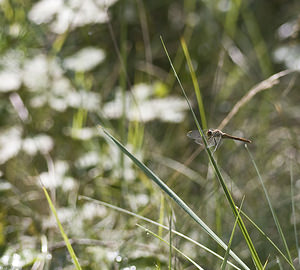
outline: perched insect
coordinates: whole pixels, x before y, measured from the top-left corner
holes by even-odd
[[[215,146],[215,148],[213,152],[215,152],[219,145],[221,141],[221,139],[231,139],[240,141],[248,143],[251,143],[251,141],[247,139],[240,137],[230,135],[221,131],[222,130],[214,129],[210,129],[206,131],[206,136],[208,144],[208,147],[211,147]],[[187,136],[192,139],[194,139],[197,144],[204,145],[201,135],[198,130],[192,130],[187,133]]]

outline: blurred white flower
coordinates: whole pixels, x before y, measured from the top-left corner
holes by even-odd
[[[153,86],[148,85],[144,84],[140,84],[133,87],[132,93],[126,93],[125,101],[126,111],[126,115],[129,120],[134,121],[142,121],[147,122],[156,119],[167,122],[173,122],[178,123],[183,121],[185,113],[188,107],[185,100],[181,98],[174,97],[160,98],[153,98],[154,92]],[[103,108],[103,111],[106,117],[113,119],[121,117],[123,112],[122,105],[122,98],[121,93],[122,92],[118,91],[114,100],[105,104]]]
[[[31,20],[37,24],[46,23],[50,22],[53,16],[63,8],[64,4],[63,5],[63,0],[54,0],[56,1],[48,0],[43,0],[38,2],[37,2],[33,7],[28,14],[30,20]]]
[[[90,47],[86,47],[88,48],[81,49],[80,51],[69,57],[64,60],[64,66],[69,69],[76,71],[80,71],[82,72],[91,70],[103,61],[105,57],[105,54],[103,50],[98,48]]]
[[[66,161],[59,160],[54,163],[54,172],[43,172],[39,175],[38,179],[40,179],[43,185],[47,188],[55,188],[63,185],[64,177],[64,176],[67,171],[69,167],[69,166]]]
[[[10,25],[9,30],[9,34],[13,37],[18,37],[20,34],[22,29],[20,24],[18,23],[14,23]]]
[[[79,140],[88,140],[96,136],[99,136],[99,132],[98,131],[95,127],[91,128],[90,127],[86,127],[84,128],[68,128],[64,129],[64,134],[68,136],[71,136]]]
[[[108,20],[108,16],[106,11],[110,6],[116,2],[116,0],[64,0],[66,1],[58,0],[43,0],[36,3],[32,8],[29,13],[29,19],[37,24],[46,23],[50,23],[50,28],[54,33],[61,34],[67,30],[86,25],[87,24],[103,23]]]
[[[81,168],[85,167],[89,167],[94,166],[98,164],[100,160],[99,155],[99,153],[95,151],[89,151],[91,152],[86,153],[79,158],[75,163],[77,167],[81,167]]]
[[[20,71],[20,62],[24,57],[24,53],[21,51],[13,50],[9,50],[9,51],[0,57],[0,65],[6,68],[5,69],[5,70],[10,71],[17,73]]]
[[[57,62],[56,58],[50,59],[45,55],[38,55],[31,59],[26,61],[24,65],[23,74],[23,79],[24,83],[29,90],[33,91],[37,91],[46,89],[51,86],[52,82],[54,82],[62,78],[63,71]]]
[[[281,40],[283,40],[292,36],[299,30],[298,23],[298,21],[296,20],[291,20],[281,25],[278,29],[278,35]]]
[[[283,62],[285,64],[287,68],[292,69],[300,70],[300,46],[294,45],[290,46],[283,46],[275,50],[274,55],[275,61],[279,62]]]
[[[0,92],[7,92],[19,89],[21,85],[22,81],[22,78],[20,68],[20,63],[23,57],[23,53],[16,50],[9,50],[8,52],[0,57],[0,64],[1,68],[0,77],[1,84],[0,85]]]
[[[30,105],[34,107],[41,107],[47,104],[53,109],[60,112],[65,111],[68,107],[81,108],[91,111],[95,111],[99,109],[100,105],[100,94],[90,91],[80,90],[82,91],[75,91],[70,82],[63,74],[64,73],[62,69],[55,58],[48,58],[44,55],[39,55],[25,63],[23,73],[23,80],[26,87],[31,91],[38,91],[38,95],[33,96],[30,101]],[[99,49],[92,50],[92,54],[89,54],[88,49],[83,54],[79,53],[80,57],[83,55],[87,55],[85,62],[89,62],[90,69],[94,65],[98,64],[100,60],[99,55],[103,52]],[[97,57],[97,52],[100,53]],[[87,65],[83,68],[88,68]]]
[[[81,217],[85,219],[90,220],[94,218],[95,217],[102,217],[106,215],[107,213],[107,211],[105,207],[100,205],[98,205],[94,203],[88,203],[90,202],[86,203],[85,203],[81,211]]]
[[[65,99],[58,97],[60,98],[54,97],[56,96],[51,96],[48,101],[49,106],[53,109],[57,111],[62,112],[66,110],[67,108],[68,107]]]
[[[26,153],[30,155],[34,155],[39,151],[44,154],[50,152],[53,148],[54,144],[53,140],[50,136],[43,134],[41,134],[31,138],[26,138],[24,139],[22,144],[22,148]]]
[[[21,84],[21,77],[18,73],[10,71],[4,71],[0,72],[0,92],[7,92],[19,89],[19,88]]]
[[[72,107],[77,108],[81,108],[85,109],[89,111],[95,111],[99,110],[100,106],[100,95],[97,93],[89,91],[82,90],[80,91],[75,91],[69,92],[68,96],[64,97],[66,98],[66,102]]]
[[[13,157],[17,155],[21,147],[22,141],[21,136],[22,132],[21,128],[17,127],[12,127],[1,131],[0,136],[0,164],[3,164],[8,160]]]
[[[65,177],[63,180],[62,186],[62,190],[66,192],[69,191],[74,191],[74,190],[77,186],[77,184],[75,180],[71,177]]]

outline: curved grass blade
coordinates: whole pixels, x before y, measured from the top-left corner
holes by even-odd
[[[296,246],[297,253],[298,259],[299,262],[300,260],[300,251],[298,242],[298,238],[296,222],[295,201],[294,203],[294,183],[293,170],[292,161],[291,163],[290,168],[290,172],[291,190],[291,197],[292,211],[293,223],[294,231]]]
[[[270,238],[254,221],[245,213],[242,211],[241,210],[242,215],[259,231],[270,243],[279,253],[286,261],[292,268],[293,266],[286,256],[283,253],[278,247]]]
[[[209,159],[214,169],[218,179],[223,189],[223,190],[235,217],[239,215],[232,197],[220,171],[214,158],[208,146],[208,144],[203,131],[199,123],[190,103],[179,78],[173,65],[167,50],[161,36],[161,41],[166,54],[175,76],[178,82],[192,114],[196,125],[202,137],[203,142],[205,146],[205,149],[209,157]],[[249,249],[254,263],[257,269],[261,270],[263,267],[257,252],[255,248],[248,232],[245,226],[241,217],[238,217],[238,224],[242,232]]]
[[[249,155],[254,167],[256,171],[261,185],[262,185],[264,193],[266,198],[271,212],[276,226],[280,237],[283,243],[286,250],[287,255],[291,265],[293,264],[289,249],[284,235],[280,224],[276,214],[274,210],[270,199],[266,188],[264,184],[260,173],[253,157],[250,151],[247,146],[246,144],[245,146],[247,151]],[[295,269],[294,267],[291,268]]]
[[[201,93],[199,86],[194,69],[192,63],[186,43],[184,39],[182,37],[181,40],[181,45],[185,55],[190,72],[192,80],[194,87],[194,91],[195,91],[199,109],[202,126],[203,129],[208,129],[207,124],[204,106]]]
[[[72,259],[77,270],[81,270],[82,269],[80,265],[76,255],[68,238],[60,222],[55,208],[47,191],[45,187],[44,186],[42,187],[46,197],[51,210],[54,216],[55,216],[56,222],[58,226],[62,236],[65,242],[67,248]]]
[[[184,211],[200,225],[204,231],[210,235],[220,246],[226,250],[227,246],[209,227],[193,212],[191,208],[189,208],[185,202],[172,190],[156,175],[144,164],[140,161],[133,155],[116,139],[107,131],[102,127],[98,126],[107,136],[110,140],[118,146],[120,150],[128,156],[144,173],[147,176],[153,181],[167,194],[181,207]],[[242,266],[246,269],[250,269],[246,265],[234,252],[230,251],[230,255]]]
[[[170,230],[169,227],[145,217],[137,214],[133,212],[127,210],[108,203],[101,201],[88,197],[81,195],[79,195],[79,199],[83,199],[93,203],[107,207],[128,215],[130,215],[137,218],[150,223],[161,228],[166,230]],[[216,257],[221,260],[224,260],[224,258],[210,249],[196,241],[185,235],[175,230],[171,229],[171,232],[181,237],[198,246]],[[240,268],[230,262],[227,262],[235,269],[240,270]]]
[[[225,270],[227,263],[229,255],[229,251],[231,247],[231,245],[235,231],[239,216],[240,216],[240,214],[244,200],[245,197],[244,196],[241,203],[240,210],[238,212],[238,216],[236,218],[232,232],[230,238],[228,245],[228,247],[225,253],[223,262],[221,266],[221,270]]]

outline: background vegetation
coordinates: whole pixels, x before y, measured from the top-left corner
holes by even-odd
[[[135,224],[140,224],[170,242],[205,269],[219,269],[222,261],[185,239],[174,235],[170,238],[168,231],[107,206],[97,204],[102,201],[164,224],[173,228],[223,256],[226,252],[209,236],[110,141],[96,126],[101,124],[162,179],[224,242],[228,243],[235,223],[235,219],[205,152],[199,150],[199,146],[185,136],[187,131],[197,128],[163,48],[160,38],[162,36],[175,68],[199,119],[198,104],[191,75],[180,40],[185,40],[201,93],[207,125],[202,121],[202,128],[221,128],[225,132],[250,138],[253,142],[249,147],[256,163],[285,236],[295,268],[299,268],[297,237],[299,225],[299,176],[300,102],[299,87],[300,47],[299,42],[300,20],[300,1],[249,1],[231,0],[199,1],[191,0],[181,1],[51,0],[31,1],[1,0],[0,5],[0,122],[1,126],[0,135],[0,269],[73,269],[74,265],[63,240],[42,188],[46,186],[61,222],[83,269],[192,269],[196,268],[186,258]],[[286,254],[257,174],[250,157],[242,144],[227,140],[223,142],[214,155],[222,174],[236,204],[240,205],[244,196],[243,210],[275,243]],[[266,269],[293,269],[278,252],[255,228],[251,223],[244,221],[262,263],[267,262]],[[250,269],[255,269],[250,253],[240,230],[236,229],[230,246]],[[222,122],[234,106],[243,103],[228,123]]]

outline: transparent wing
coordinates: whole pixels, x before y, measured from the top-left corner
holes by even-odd
[[[188,137],[195,140],[198,139],[202,139],[201,135],[198,130],[191,130],[193,131],[189,131],[187,134]]]
[[[201,135],[198,130],[192,130],[187,133],[187,136],[192,139],[194,139],[195,143],[196,143],[203,146],[204,145]],[[216,140],[212,137],[207,139],[208,145],[209,148],[215,146],[217,143],[218,145],[218,140]]]

